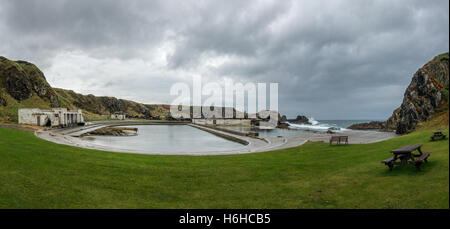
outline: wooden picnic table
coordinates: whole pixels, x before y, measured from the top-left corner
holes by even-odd
[[[441,131],[435,131],[431,137],[430,135],[430,137],[432,141],[436,140],[436,138],[446,139],[444,138],[446,138],[446,135]]]
[[[382,161],[382,163],[386,164],[389,168],[391,171],[394,165],[404,165],[413,164],[418,168],[416,169],[420,170],[420,166],[422,162],[423,161],[427,162],[427,159],[431,153],[429,152],[423,153],[421,150],[422,144],[417,144],[419,145],[408,145],[391,151],[394,155],[393,157]],[[414,154],[413,152],[417,150],[420,154]]]
[[[401,163],[401,165],[405,165],[414,161],[414,158],[419,156],[423,154],[421,150],[422,144],[417,144],[419,145],[409,145],[402,147],[398,149],[392,150],[391,151],[394,155],[394,161],[398,159],[400,159]],[[413,155],[415,154],[411,153],[417,150],[420,154],[418,155]]]

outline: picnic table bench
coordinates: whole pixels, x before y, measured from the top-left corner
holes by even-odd
[[[338,143],[336,144],[341,144],[341,142],[344,143],[345,141],[345,144],[348,144],[348,136],[331,136],[330,141],[330,145],[334,142]]]
[[[421,144],[417,145],[410,145],[394,150],[390,152],[394,154],[394,156],[385,160],[381,161],[383,163],[387,166],[388,166],[391,172],[395,164],[396,165],[406,165],[411,164],[416,166],[417,170],[421,171],[420,170],[420,166],[421,166],[423,162],[428,162],[427,160],[431,153],[432,152],[428,152],[422,153],[421,148]],[[412,152],[417,150],[420,154],[413,154]]]
[[[430,135],[431,140],[433,141],[437,138],[445,139],[446,137],[446,135],[440,131],[435,131],[431,137]]]

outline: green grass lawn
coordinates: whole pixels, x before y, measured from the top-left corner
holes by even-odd
[[[444,208],[449,209],[449,140],[430,142],[429,137],[432,131],[424,129],[405,136],[378,143],[363,145],[329,146],[325,143],[310,143],[294,148],[262,153],[222,156],[161,156],[126,154],[97,151],[55,144],[39,139],[30,132],[0,128],[0,208]],[[412,166],[397,167],[391,172],[380,161],[391,156],[389,150],[406,145],[423,143],[423,150],[432,152],[428,163],[422,166],[423,170],[419,172]],[[448,124],[445,131],[448,137]]]

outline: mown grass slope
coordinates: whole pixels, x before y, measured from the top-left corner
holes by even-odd
[[[429,142],[429,136],[437,127],[435,123],[442,121],[441,117],[424,125],[414,133],[382,142],[364,145],[329,146],[325,143],[310,143],[294,148],[262,153],[222,156],[158,156],[115,153],[91,150],[54,144],[37,138],[30,132],[0,128],[0,208],[444,208],[449,209],[449,149],[448,140]],[[422,165],[423,171],[418,171],[412,166],[396,167],[390,172],[380,161],[391,156],[390,150],[409,144],[423,144],[423,150],[432,152],[429,163]],[[448,135],[448,123],[438,126]]]

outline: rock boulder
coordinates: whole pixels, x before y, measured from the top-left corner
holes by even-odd
[[[305,116],[299,115],[295,118],[297,119],[289,119],[288,122],[298,124],[312,124],[308,121],[310,120]]]
[[[354,124],[348,127],[348,129],[361,130],[382,130],[386,129],[386,123],[381,121],[371,121],[373,122],[366,123],[362,123]]]

